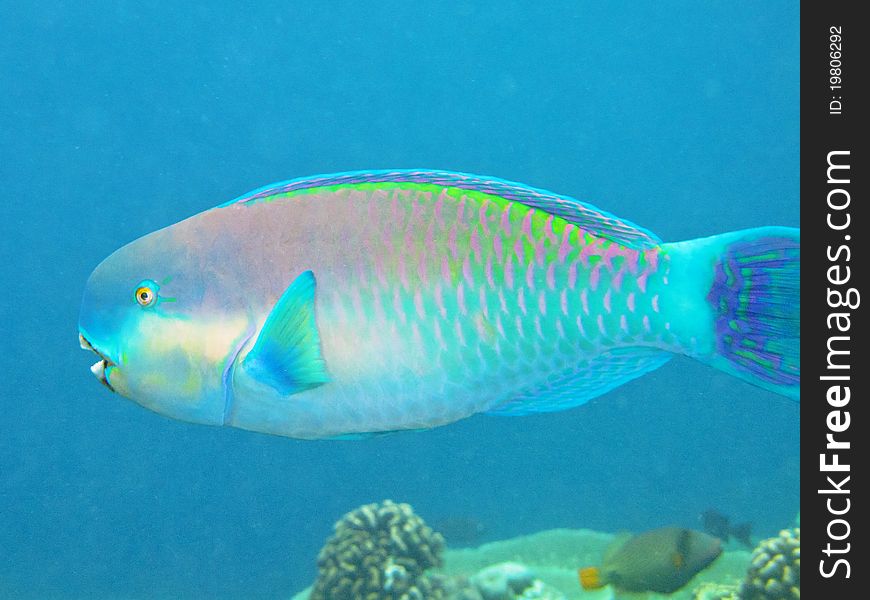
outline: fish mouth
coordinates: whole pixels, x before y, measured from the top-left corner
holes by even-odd
[[[100,360],[93,364],[90,368],[91,371],[99,381],[111,391],[116,392],[109,382],[105,371],[110,367],[116,366],[114,362],[98,350],[79,332],[79,341],[81,349],[92,351],[100,357]]]

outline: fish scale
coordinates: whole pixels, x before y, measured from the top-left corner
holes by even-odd
[[[435,365],[432,384],[446,393],[462,390],[469,403],[464,409],[455,397],[450,399],[452,409],[471,413],[491,409],[513,389],[515,394],[542,386],[549,377],[613,347],[638,344],[665,347],[663,332],[653,335],[650,328],[659,325],[651,301],[650,277],[658,273],[660,249],[636,250],[602,239],[553,215],[487,194],[415,184],[383,184],[368,190],[363,186],[333,189],[339,212],[353,215],[358,226],[348,241],[366,251],[348,254],[355,261],[341,287],[318,307],[324,335],[333,327],[361,342],[361,348],[385,331],[411,330],[387,354],[376,351],[365,360],[390,370],[390,377],[376,376],[370,385],[384,389],[384,379],[400,382],[396,389],[386,389],[393,398],[408,396],[402,369],[423,376],[418,362]],[[304,201],[307,190],[272,198],[270,202]],[[636,294],[635,312],[627,310],[626,293]],[[616,275],[621,281],[618,287],[611,286]],[[647,281],[640,290],[636,281]]]
[[[441,171],[410,170],[357,172],[310,177],[267,186],[126,245],[100,264],[88,280],[79,327],[84,346],[99,353],[102,367],[93,370],[110,388],[158,412],[181,419],[304,438],[334,437],[438,426],[482,411],[509,416],[574,407],[663,364],[675,353],[686,354],[757,385],[794,398],[798,397],[799,231],[789,228],[767,227],[665,245],[650,232],[588,204],[505,180]],[[138,284],[154,302],[131,301]]]

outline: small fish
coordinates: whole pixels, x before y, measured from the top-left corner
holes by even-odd
[[[480,542],[483,537],[487,532],[487,527],[480,521],[474,517],[458,515],[453,515],[440,518],[434,521],[433,529],[444,536],[449,547],[469,546]]]
[[[392,431],[436,427],[479,413],[514,415],[561,410],[576,406],[661,366],[675,354],[685,354],[754,384],[797,400],[799,396],[799,229],[764,227],[684,242],[663,243],[652,233],[584,202],[504,180],[443,171],[399,170],[344,173],[299,179],[266,187],[133,241],[106,258],[92,273],[85,288],[79,323],[79,345],[99,355],[91,371],[108,388],[162,415],[193,422],[229,426],[298,438],[352,438]]]
[[[718,511],[714,509],[708,509],[701,514],[700,517],[704,531],[709,534],[719,538],[724,542],[728,542],[730,538],[733,538],[748,548],[754,548],[753,544],[751,540],[751,523],[746,522],[732,525],[729,518]]]
[[[578,570],[581,586],[587,590],[597,589],[611,584],[616,592],[637,593],[652,592],[667,594],[675,592],[684,586],[698,573],[710,565],[722,552],[721,543],[719,539],[698,531],[674,527],[665,527],[638,534],[614,545],[606,554],[600,567],[588,567]]]

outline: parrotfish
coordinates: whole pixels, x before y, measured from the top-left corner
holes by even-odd
[[[434,428],[479,413],[514,415],[566,409],[583,403],[665,364],[674,354],[687,355],[744,380],[796,400],[799,396],[799,228],[763,227],[678,243],[664,243],[649,231],[579,200],[500,179],[444,171],[383,170],[308,177],[267,186],[128,243],[99,264],[86,283],[79,323],[80,345],[100,356],[92,371],[109,389],[163,415],[191,422],[229,426],[298,438],[349,438],[399,430]]]
[[[601,588],[606,585],[612,585],[616,592],[640,593],[651,592],[670,594],[684,587],[693,577],[712,563],[722,552],[721,541],[717,538],[698,531],[674,527],[663,527],[638,534],[616,542],[604,556],[601,567],[586,567],[578,571],[580,582],[583,588],[588,590]]]

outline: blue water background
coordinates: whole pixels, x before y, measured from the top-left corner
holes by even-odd
[[[0,313],[4,344],[0,401],[0,598],[263,598],[288,597],[313,579],[317,552],[338,516],[362,503],[388,498],[409,502],[429,521],[464,515],[481,521],[490,540],[560,526],[635,530],[671,523],[698,527],[698,513],[712,506],[768,535],[790,524],[799,508],[799,405],[682,358],[577,410],[520,418],[477,417],[435,430],[350,442],[307,442],[170,421],[107,392],[87,370],[94,357],[77,348],[77,315],[84,282],[98,261],[126,242],[272,181],[324,172],[387,167],[433,167],[495,175],[587,199],[672,241],[765,224],[798,225],[798,5],[794,2],[404,2],[0,2],[0,250]]]

